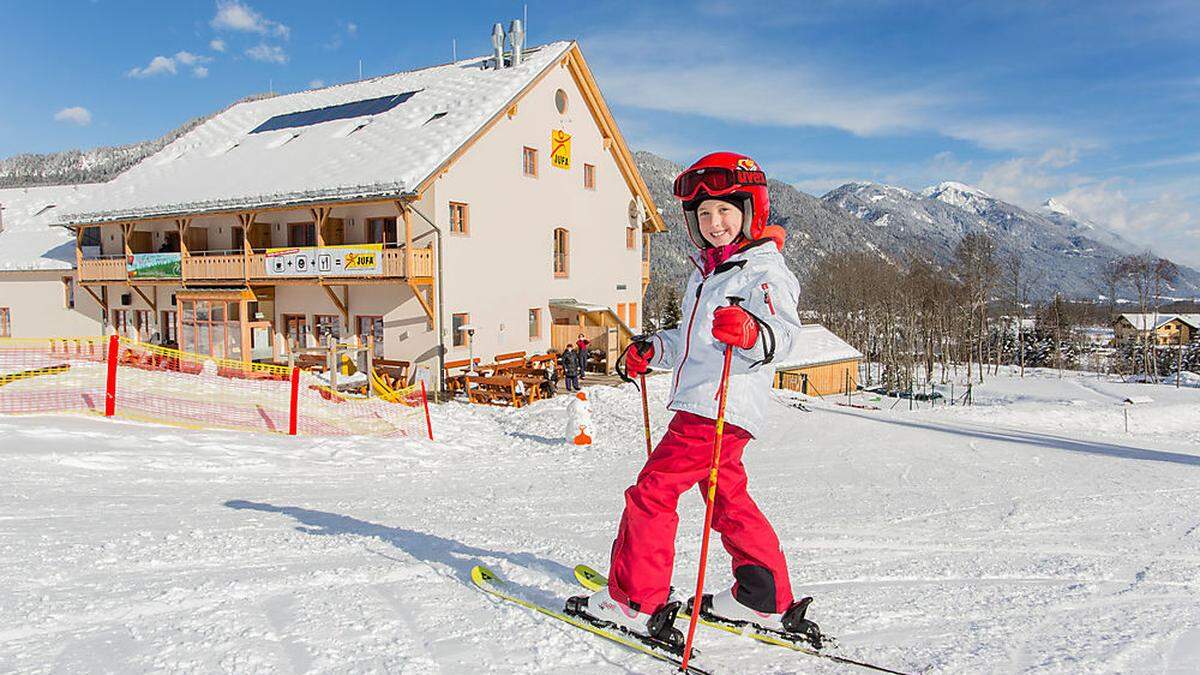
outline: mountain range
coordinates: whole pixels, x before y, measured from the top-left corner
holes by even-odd
[[[902,187],[866,182],[846,183],[816,198],[786,183],[771,180],[771,222],[783,226],[788,234],[783,254],[800,279],[824,256],[851,251],[873,251],[881,260],[900,264],[919,257],[944,270],[952,267],[956,245],[969,233],[982,232],[992,236],[1000,258],[1019,250],[1030,273],[1032,295],[1043,300],[1057,293],[1072,299],[1095,299],[1104,293],[1101,270],[1110,260],[1142,249],[1096,223],[1074,217],[1064,206],[1050,199],[1035,211],[1026,210],[964,183],[949,181],[915,192]],[[683,217],[671,192],[672,181],[683,167],[651,153],[638,151],[634,156],[655,201],[668,224],[668,232],[652,242],[652,284],[678,285],[693,267],[684,257],[695,250],[686,235]],[[1187,299],[1200,295],[1200,271],[1180,265],[1180,275],[1170,294]]]

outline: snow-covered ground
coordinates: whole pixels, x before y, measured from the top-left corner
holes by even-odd
[[[519,410],[448,404],[434,408],[435,442],[413,439],[321,438],[193,431],[81,417],[0,417],[0,672],[201,672],[594,673],[665,672],[643,657],[488,597],[473,588],[467,574],[477,561],[489,564],[531,598],[555,603],[577,591],[569,567],[579,561],[604,569],[625,489],[644,459],[639,397],[631,387],[590,389],[597,443],[584,449],[563,442],[566,396]],[[769,432],[746,452],[752,493],[777,526],[798,589],[816,596],[812,616],[854,656],[915,672],[1199,672],[1200,649],[1200,389],[1114,383],[1091,376],[1035,371],[1025,378],[999,377],[976,389],[974,407],[867,411],[814,400],[805,413],[781,395]],[[840,666],[702,629],[703,663],[720,673],[849,672]],[[683,501],[675,584],[694,584],[703,506],[695,494]],[[650,379],[655,437],[665,429],[666,377]],[[714,546],[709,588],[732,581],[724,552]],[[1131,394],[1155,399],[1129,408],[1131,434],[1124,433],[1122,400]]]

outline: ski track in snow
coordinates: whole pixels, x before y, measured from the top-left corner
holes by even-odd
[[[436,443],[418,439],[314,438],[194,431],[81,417],[0,417],[0,580],[0,672],[143,672],[634,673],[667,671],[643,657],[479,593],[468,580],[471,566],[485,562],[526,598],[556,605],[580,591],[569,568],[580,561],[604,569],[627,487],[644,461],[639,394],[629,387],[590,387],[597,442],[590,448],[571,447],[562,438],[566,397],[517,410],[450,404],[433,408]],[[897,408],[869,411],[804,399],[811,413],[786,405],[801,397],[780,393],[769,431],[746,452],[753,496],[777,527],[797,591],[817,597],[811,616],[838,637],[849,656],[915,672],[1122,672],[1188,673],[1200,671],[1200,528],[1200,390],[1115,382],[1089,375],[1031,370],[1023,380],[1006,372],[975,388],[976,407]],[[703,629],[698,636],[702,664],[720,673],[842,673],[846,667]],[[674,584],[689,589],[694,583],[704,503],[694,493],[682,499]],[[668,377],[649,379],[654,437],[665,432]],[[714,545],[708,576],[710,590],[732,582],[727,556]],[[1155,400],[1129,409],[1132,434],[1124,434],[1121,400],[1135,393]]]

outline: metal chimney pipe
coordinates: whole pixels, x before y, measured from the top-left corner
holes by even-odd
[[[492,42],[494,49],[495,69],[499,70],[504,68],[504,49],[505,35],[502,24],[498,22],[494,24],[492,35]]]
[[[515,18],[511,23],[509,29],[509,33],[512,55],[512,66],[520,65],[522,61],[522,54],[525,35],[521,20]]]

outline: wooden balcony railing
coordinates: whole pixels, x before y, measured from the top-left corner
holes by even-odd
[[[82,259],[79,273],[81,279],[99,281],[124,281],[128,279],[126,261],[124,257],[117,258],[95,259]]]
[[[233,280],[245,278],[245,264],[244,255],[217,255],[187,256],[182,259],[182,267],[184,278],[190,281],[195,280]]]
[[[186,283],[202,283],[208,281],[247,281],[266,282],[277,281],[282,277],[267,274],[266,264],[267,256],[263,253],[231,253],[211,254],[195,253],[181,258],[181,269]],[[83,260],[79,272],[81,283],[129,281],[124,257]],[[362,277],[363,280],[404,278],[409,275],[405,269],[405,250],[401,248],[387,248],[382,251],[382,269],[379,277]],[[412,277],[432,277],[435,272],[432,247],[416,248],[412,252]],[[315,272],[310,275],[295,275],[290,278],[308,278],[315,279],[319,276]]]

